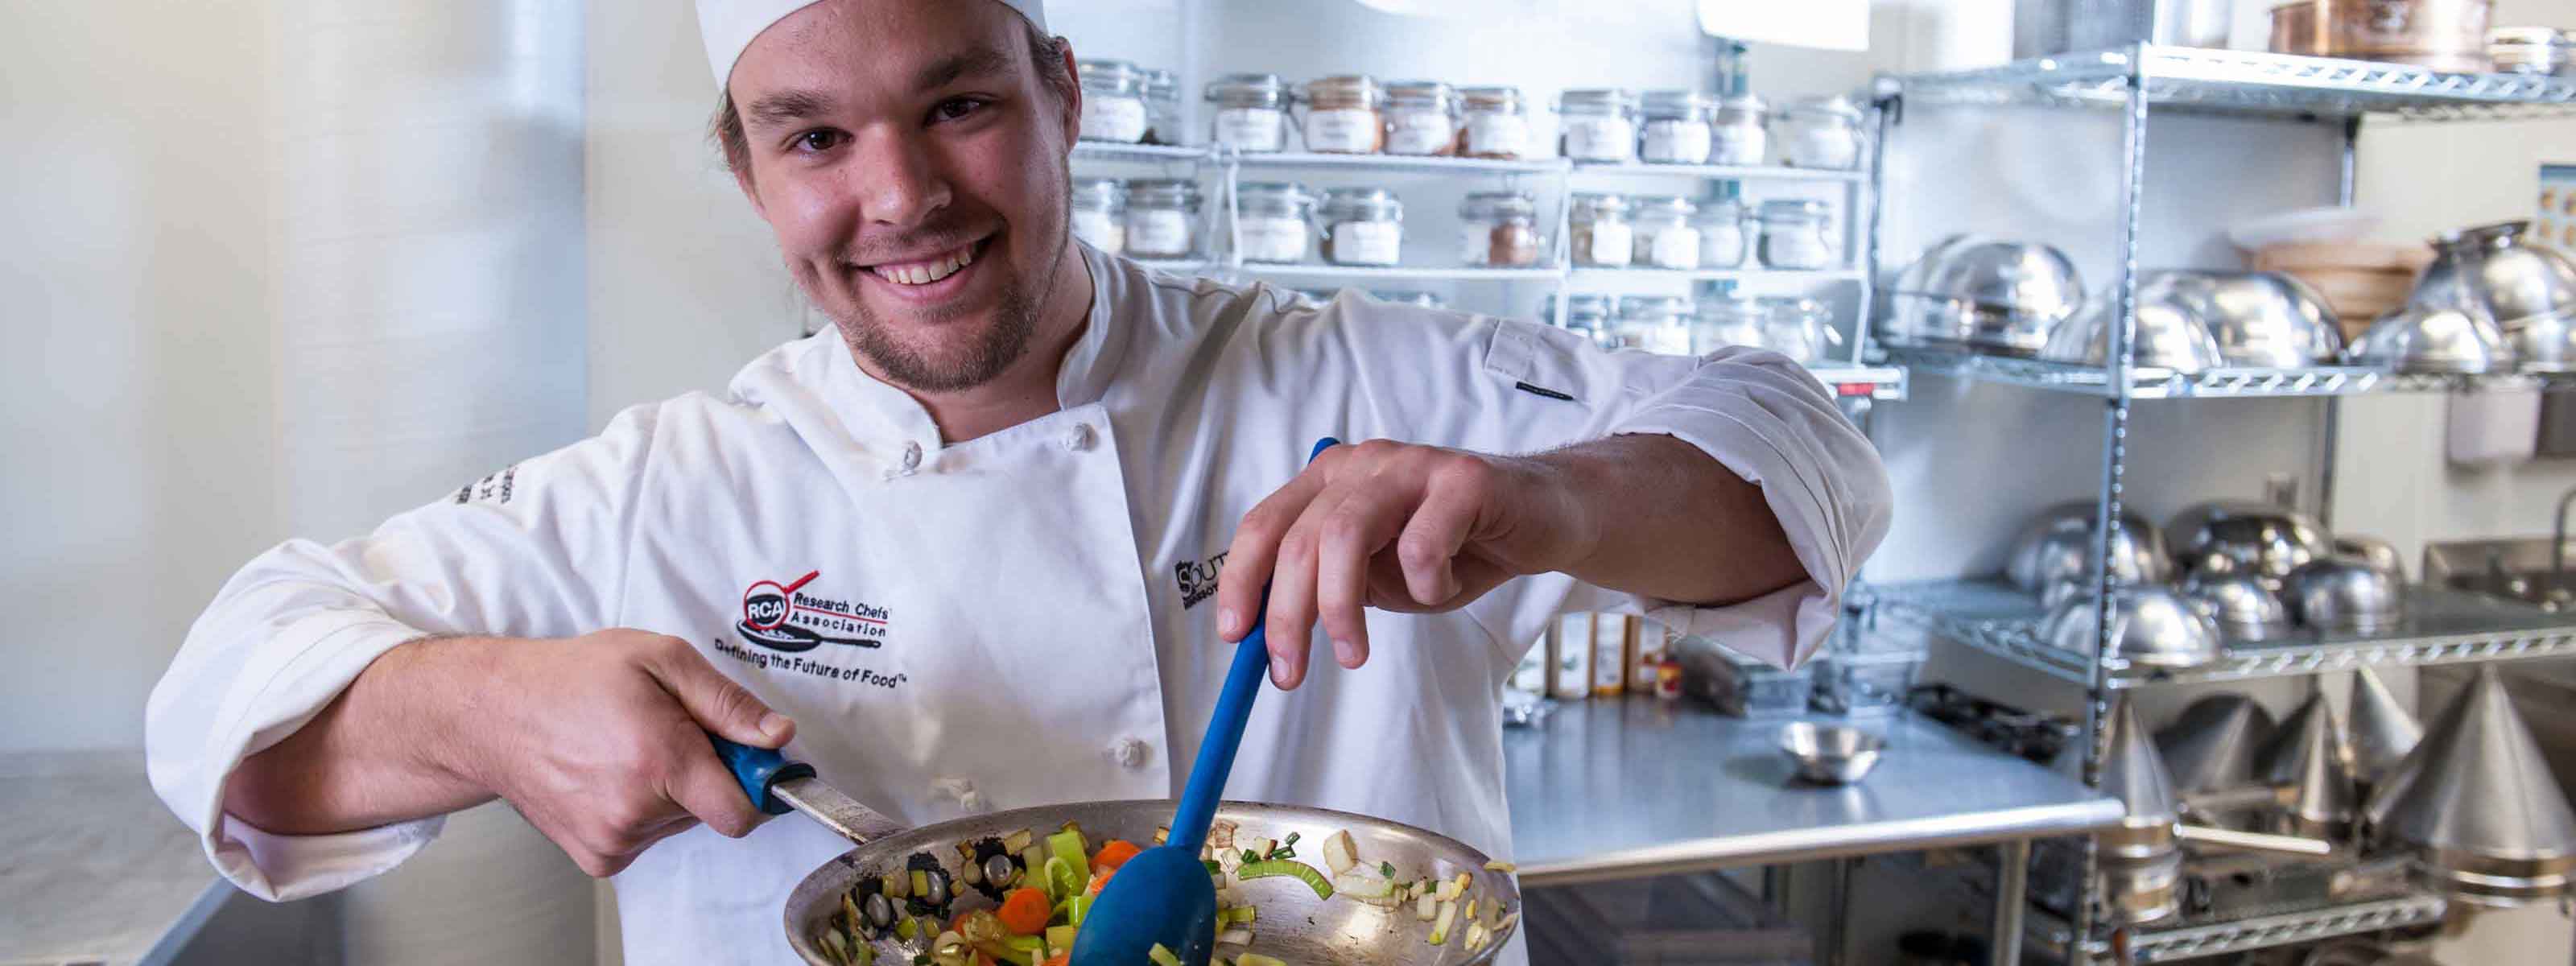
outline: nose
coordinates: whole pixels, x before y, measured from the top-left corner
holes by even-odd
[[[951,202],[952,192],[934,154],[916,133],[880,126],[857,139],[861,150],[853,153],[849,173],[865,220],[899,229],[917,227]]]

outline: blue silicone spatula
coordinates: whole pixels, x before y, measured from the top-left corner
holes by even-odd
[[[1162,945],[1187,966],[1206,966],[1214,945],[1217,905],[1214,884],[1200,857],[1253,705],[1270,664],[1262,618],[1266,611],[1267,589],[1261,607],[1252,614],[1253,628],[1240,642],[1163,845],[1140,852],[1119,867],[1086,913],[1072,951],[1071,966],[1145,966],[1152,946]],[[1338,442],[1329,437],[1317,441],[1309,460]]]

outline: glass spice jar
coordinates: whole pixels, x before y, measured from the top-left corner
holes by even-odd
[[[1744,206],[1735,199],[1720,199],[1702,203],[1693,223],[1700,233],[1700,267],[1706,269],[1734,269],[1742,266],[1750,250],[1750,227]]]
[[[1183,179],[1136,179],[1127,184],[1126,245],[1129,256],[1139,258],[1184,258],[1193,254],[1195,247],[1195,228],[1202,199],[1196,181]]]
[[[1834,259],[1833,247],[1826,236],[1827,207],[1823,202],[1814,200],[1784,199],[1765,202],[1761,207],[1760,222],[1759,257],[1765,267],[1778,269],[1813,270],[1826,268]]]
[[[1788,165],[1805,168],[1848,170],[1858,167],[1862,145],[1861,126],[1863,114],[1848,98],[1837,96],[1800,101],[1783,110],[1776,126],[1780,128],[1783,160]]]
[[[1803,364],[1809,364],[1825,360],[1842,345],[1841,333],[1833,325],[1830,311],[1818,300],[1789,297],[1767,297],[1760,300],[1764,310],[1762,322],[1762,346]]]
[[[1701,238],[1693,223],[1698,206],[1687,199],[1669,196],[1638,196],[1630,199],[1633,236],[1633,262],[1663,269],[1692,270],[1700,266]]]
[[[1633,348],[1661,354],[1692,355],[1690,323],[1692,311],[1690,299],[1678,296],[1632,296],[1619,298],[1617,319],[1614,325],[1614,340],[1618,348]]]
[[[1563,91],[1559,96],[1556,109],[1560,117],[1560,155],[1574,160],[1598,162],[1625,162],[1633,159],[1637,138],[1637,99],[1625,89],[1575,89]]]
[[[1373,187],[1328,188],[1320,207],[1323,228],[1321,246],[1323,260],[1336,265],[1393,266],[1400,260],[1402,233],[1402,205],[1395,195],[1386,189]]]
[[[1698,165],[1709,163],[1713,147],[1713,119],[1717,101],[1708,95],[1688,90],[1657,90],[1645,92],[1641,98],[1642,124],[1638,151],[1640,160],[1653,163]]]
[[[1530,193],[1514,191],[1483,191],[1470,193],[1460,204],[1461,234],[1461,261],[1464,265],[1486,267],[1529,267],[1541,259],[1542,244],[1536,225],[1536,201]]]
[[[1385,142],[1385,91],[1374,78],[1366,75],[1346,75],[1318,79],[1307,83],[1303,97],[1307,107],[1302,126],[1306,150],[1323,153],[1374,154],[1383,150]]]
[[[1149,127],[1149,114],[1145,98],[1145,73],[1131,63],[1113,60],[1079,60],[1077,64],[1077,76],[1083,93],[1079,126],[1079,139],[1133,144],[1143,141]]]
[[[1770,307],[1761,299],[1749,293],[1737,291],[1699,301],[1692,330],[1692,352],[1702,354],[1734,346],[1764,347]]]
[[[1148,127],[1143,139],[1146,144],[1176,146],[1183,143],[1180,113],[1180,94],[1178,78],[1174,72],[1162,69],[1146,69],[1143,89],[1147,110]]]
[[[1471,157],[1495,159],[1517,159],[1528,154],[1529,127],[1522,94],[1518,88],[1506,85],[1460,88],[1463,117],[1460,134],[1461,153]]]
[[[1069,217],[1071,232],[1077,239],[1105,253],[1116,255],[1125,252],[1125,190],[1122,183],[1114,179],[1078,179],[1073,182]]]
[[[1712,122],[1713,142],[1710,163],[1731,166],[1753,166],[1763,164],[1768,148],[1766,125],[1768,114],[1767,104],[1759,97],[1748,93],[1720,99]]]
[[[1612,347],[1611,334],[1615,306],[1611,297],[1598,294],[1575,294],[1564,297],[1564,318],[1557,322],[1559,327],[1581,334],[1595,344],[1607,348]],[[1555,314],[1555,299],[1551,297],[1542,302],[1540,317],[1553,319]]]
[[[1459,114],[1457,93],[1447,84],[1436,81],[1392,81],[1387,84],[1385,153],[1392,155],[1423,156],[1448,156],[1457,153]]]
[[[1248,262],[1283,264],[1304,262],[1313,234],[1314,197],[1302,183],[1241,183],[1237,188],[1236,238],[1242,258]]]
[[[1229,74],[1208,85],[1205,98],[1216,107],[1211,123],[1211,140],[1217,145],[1245,152],[1278,152],[1286,149],[1291,95],[1289,86],[1276,74]]]
[[[1625,196],[1602,193],[1577,193],[1573,197],[1569,214],[1568,241],[1573,264],[1588,267],[1624,267],[1630,264],[1633,254],[1633,230],[1628,217],[1629,205]]]

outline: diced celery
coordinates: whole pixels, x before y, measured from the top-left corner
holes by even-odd
[[[1086,850],[1086,844],[1080,832],[1074,828],[1048,836],[1048,845],[1053,858],[1062,859],[1071,867],[1075,874],[1074,883],[1077,890],[1089,879],[1090,871]]]
[[[1046,929],[1046,943],[1049,948],[1055,950],[1071,950],[1078,930],[1074,926],[1051,926]]]
[[[1157,966],[1183,966],[1180,960],[1171,950],[1159,943],[1155,943],[1149,950],[1149,959]]]

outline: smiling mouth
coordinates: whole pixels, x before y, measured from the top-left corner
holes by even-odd
[[[867,266],[866,271],[883,281],[900,286],[924,286],[938,282],[955,274],[974,263],[985,242],[979,241],[923,259],[883,263]]]

